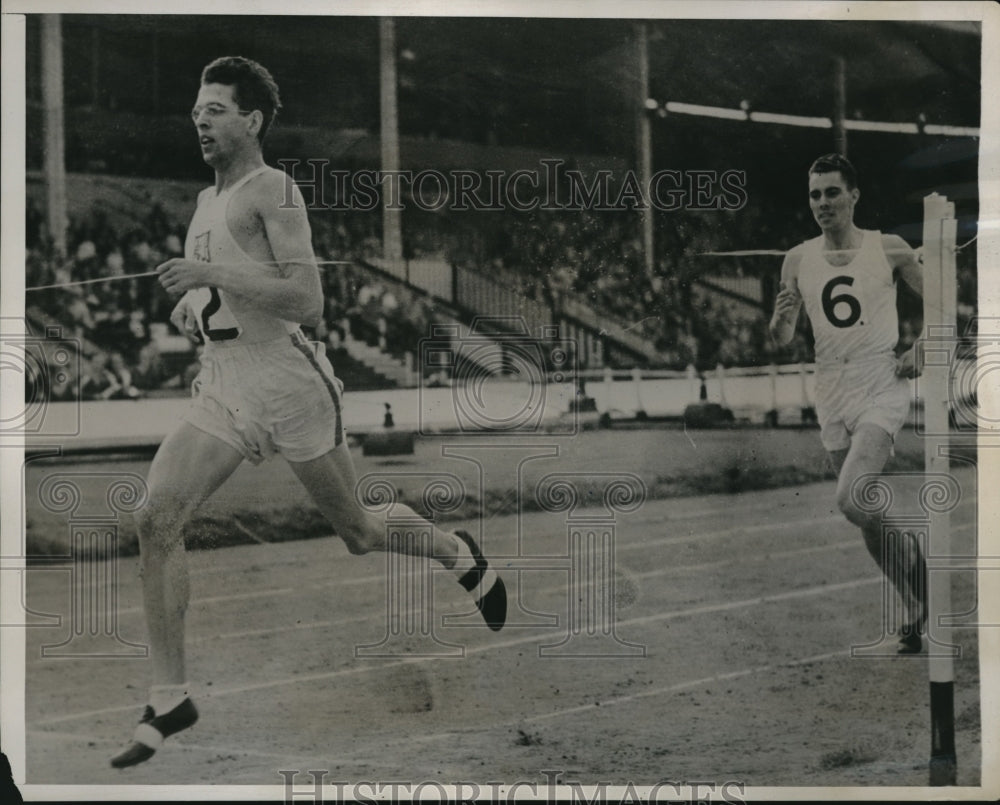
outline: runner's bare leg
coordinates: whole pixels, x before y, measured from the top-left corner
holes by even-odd
[[[143,600],[150,642],[153,686],[185,683],[184,621],[190,593],[186,553],[183,542],[182,528],[192,514],[236,469],[243,460],[242,454],[233,447],[186,422],[165,439],[155,457],[148,475],[149,501],[135,516],[139,539]]]

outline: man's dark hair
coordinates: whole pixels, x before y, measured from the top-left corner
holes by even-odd
[[[812,164],[809,170],[809,174],[818,174],[839,171],[842,175],[849,191],[857,188],[857,171],[847,158],[837,153],[830,153],[817,158]]]
[[[281,106],[278,87],[273,77],[267,69],[255,61],[242,57],[220,57],[206,66],[202,72],[201,84],[215,83],[232,86],[234,97],[240,109],[246,111],[258,110],[262,112],[263,120],[257,139],[262,141]]]

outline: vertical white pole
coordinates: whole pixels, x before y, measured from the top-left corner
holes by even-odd
[[[777,411],[778,405],[778,401],[777,384],[779,371],[777,365],[772,363],[769,367],[770,384],[772,401],[772,408]]]
[[[414,353],[411,351],[406,351],[404,356],[406,375],[405,375],[407,387],[412,388],[417,386],[415,371],[415,362]]]
[[[380,22],[380,100],[381,122],[381,165],[383,172],[390,174],[400,170],[400,146],[398,125],[396,44],[395,23],[393,17],[383,17]],[[400,199],[392,198],[387,185],[383,187],[383,256],[388,270],[396,276],[402,276],[402,244]]]
[[[957,761],[954,742],[954,673],[950,634],[951,628],[938,623],[940,617],[952,612],[950,583],[952,575],[946,570],[934,571],[935,559],[947,559],[951,554],[951,532],[949,511],[931,511],[927,551],[928,563],[928,617],[927,632],[932,744],[929,768],[930,785],[956,785]],[[956,285],[954,205],[936,192],[924,198],[924,261],[923,284],[925,349],[937,354],[953,354],[957,343],[956,320]],[[949,474],[949,408],[952,361],[936,357],[925,365],[920,386],[924,392],[925,471],[929,474]]]
[[[64,258],[67,246],[66,241],[67,219],[64,121],[64,97],[61,18],[59,14],[44,14],[42,18],[42,79],[43,83],[45,140],[44,163],[47,194],[47,218],[49,230],[56,251]]]
[[[648,33],[645,22],[638,22],[635,27],[636,47],[636,56],[638,69],[637,82],[637,91],[635,101],[637,121],[637,151],[640,180],[643,194],[647,193],[652,175],[651,126],[646,104],[649,94]],[[645,208],[641,210],[644,266],[648,276],[653,276],[655,263],[654,252],[654,233],[652,211],[647,201]]]
[[[640,367],[634,367],[631,374],[634,387],[636,401],[635,406],[636,414],[638,418],[643,418],[646,414],[643,403],[641,390],[642,380],[642,375]]]
[[[836,56],[834,63],[834,111],[833,120],[834,142],[834,150],[843,156],[847,157],[847,133],[845,125],[846,111],[846,59],[842,56]]]
[[[728,407],[725,391],[725,370],[722,364],[718,362],[716,369],[716,373],[719,385],[720,402],[723,407]]]
[[[803,409],[809,408],[811,404],[808,393],[807,380],[807,372],[805,362],[799,362],[799,373],[801,389],[802,399],[801,405]]]

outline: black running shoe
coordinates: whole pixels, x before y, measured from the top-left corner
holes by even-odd
[[[920,608],[919,620],[905,624],[900,629],[900,636],[897,653],[902,654],[916,654],[922,652],[922,634],[926,629],[926,625],[928,618],[928,572],[926,562],[919,550],[919,544],[915,543],[917,553],[916,558],[907,572],[907,584],[910,594],[915,597]],[[913,535],[907,534],[910,539],[914,539]]]
[[[498,632],[505,624],[507,609],[507,598],[505,584],[498,574],[491,569],[472,536],[462,530],[458,530],[454,533],[467,545],[476,563],[475,567],[471,569],[459,579],[459,583],[471,594],[490,629]]]
[[[921,635],[922,625],[918,622],[916,623],[903,625],[900,630],[900,637],[897,649],[897,654],[917,654],[921,652],[922,648],[922,639]]]
[[[116,768],[124,768],[142,763],[152,757],[155,752],[167,737],[193,725],[198,720],[198,713],[190,698],[186,699],[163,716],[157,716],[151,706],[146,706],[141,720],[135,731],[132,744],[123,752],[111,759],[111,765]]]
[[[921,602],[921,614],[918,621],[902,625],[899,631],[900,638],[897,650],[897,654],[919,654],[922,649],[922,634],[926,629],[928,617],[928,612],[926,600]]]

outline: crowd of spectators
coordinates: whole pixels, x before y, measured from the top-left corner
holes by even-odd
[[[186,389],[197,370],[198,350],[183,343],[178,351],[163,351],[164,336],[178,336],[168,318],[174,304],[152,276],[131,276],[151,273],[163,261],[183,254],[184,223],[172,220],[161,205],[154,203],[142,219],[117,228],[103,210],[95,210],[82,219],[71,220],[67,235],[68,255],[56,254],[38,206],[29,199],[26,212],[26,288],[55,285],[62,287],[28,291],[25,310],[37,329],[57,324],[62,338],[79,345],[79,372],[51,372],[49,399],[135,399],[165,389]],[[350,264],[321,271],[326,302],[324,319],[312,334],[336,350],[349,335],[400,357],[424,335],[435,318],[434,306],[423,296],[396,283],[380,282],[374,275]],[[313,219],[314,246],[320,260],[369,259],[381,254],[381,242],[377,216],[340,215]]]
[[[172,303],[152,277],[115,279],[124,276],[149,272],[166,259],[182,254],[183,230],[171,221],[161,206],[153,204],[143,219],[123,234],[100,209],[81,219],[71,220],[67,235],[68,255],[57,255],[37,207],[29,201],[26,218],[26,288],[80,282],[66,287],[26,292],[26,314],[38,324],[58,325],[63,339],[79,344],[79,376],[61,374],[60,382],[53,381],[52,397],[57,399],[78,394],[85,399],[134,399],[171,383],[181,385],[183,371],[170,374],[153,333],[158,328],[165,332]]]
[[[571,296],[653,343],[665,365],[681,370],[692,364],[701,371],[723,366],[748,366],[813,361],[813,345],[808,323],[804,315],[791,344],[776,347],[767,330],[781,262],[773,256],[709,258],[703,252],[745,249],[787,249],[816,232],[809,210],[781,211],[761,202],[738,213],[677,211],[654,217],[654,265],[650,273],[644,265],[640,216],[634,212],[611,210],[544,210],[467,215],[465,221],[449,221],[448,235],[437,237],[449,260],[501,278],[506,285],[525,297],[550,305],[557,320],[562,299]],[[975,249],[960,249],[957,256],[959,332],[963,332],[975,313],[976,287]],[[900,293],[900,350],[910,347],[922,329],[922,301],[905,288]],[[744,280],[743,298],[720,294],[714,286],[723,278]]]
[[[714,292],[702,281],[719,276],[771,271],[776,267],[762,261],[706,260],[699,253],[738,244],[788,245],[802,237],[786,227],[784,244],[768,223],[776,217],[761,211],[742,214],[674,213],[656,220],[655,241],[658,258],[650,274],[644,266],[639,215],[635,213],[536,209],[530,212],[496,211],[458,215],[404,214],[404,256],[432,256],[488,275],[519,295],[550,307],[555,321],[568,297],[615,321],[654,345],[666,366],[681,369],[807,361],[813,357],[806,324],[789,346],[778,350],[766,335],[771,286],[758,282],[758,297],[742,299]],[[198,364],[194,349],[163,355],[163,336],[174,334],[168,320],[173,303],[152,276],[124,279],[116,277],[151,272],[164,260],[183,254],[184,223],[172,219],[160,204],[153,204],[142,219],[117,227],[100,208],[70,224],[68,256],[55,255],[39,209],[29,201],[27,212],[27,287],[84,281],[88,284],[28,292],[28,314],[62,326],[64,336],[81,343],[81,376],[52,386],[53,399],[78,393],[89,399],[134,399],[162,388],[186,389]],[[426,296],[352,264],[321,271],[326,302],[324,321],[314,334],[335,349],[350,335],[400,357],[428,332],[438,313]],[[320,260],[369,260],[381,254],[381,215],[326,209],[312,214],[314,247]],[[975,272],[969,251],[960,261],[960,314],[971,316],[975,297]],[[920,329],[919,308],[901,321],[901,345],[911,343]],[[809,221],[791,221],[808,233]]]
[[[315,336],[336,350],[348,336],[375,346],[400,359],[431,331],[429,327],[439,319],[434,304],[423,294],[407,288],[403,282],[380,279],[371,272],[362,269],[356,265],[339,265],[321,272],[325,300],[324,319],[316,329]],[[380,216],[337,211],[313,215],[311,222],[315,252],[320,260],[369,261],[380,257],[382,253]],[[414,238],[422,250],[426,248],[419,234]],[[408,256],[414,255],[408,247]]]
[[[750,270],[759,289],[759,276],[776,266],[761,262],[701,259],[701,252],[728,248],[726,244],[760,243],[770,235],[761,217],[747,210],[745,215],[677,212],[658,217],[653,235],[656,260],[650,273],[644,264],[640,217],[634,211],[554,210],[537,209],[528,213],[501,213],[490,217],[480,214],[473,223],[460,222],[451,228],[460,234],[445,243],[449,260],[504,279],[504,283],[525,297],[549,305],[556,320],[566,297],[585,303],[594,313],[609,317],[656,346],[666,366],[681,369],[693,364],[700,368],[713,368],[717,364],[746,366],[774,361],[809,360],[812,352],[803,333],[788,349],[773,350],[766,332],[769,302],[760,293],[743,301],[728,299],[708,290],[701,280]]]

